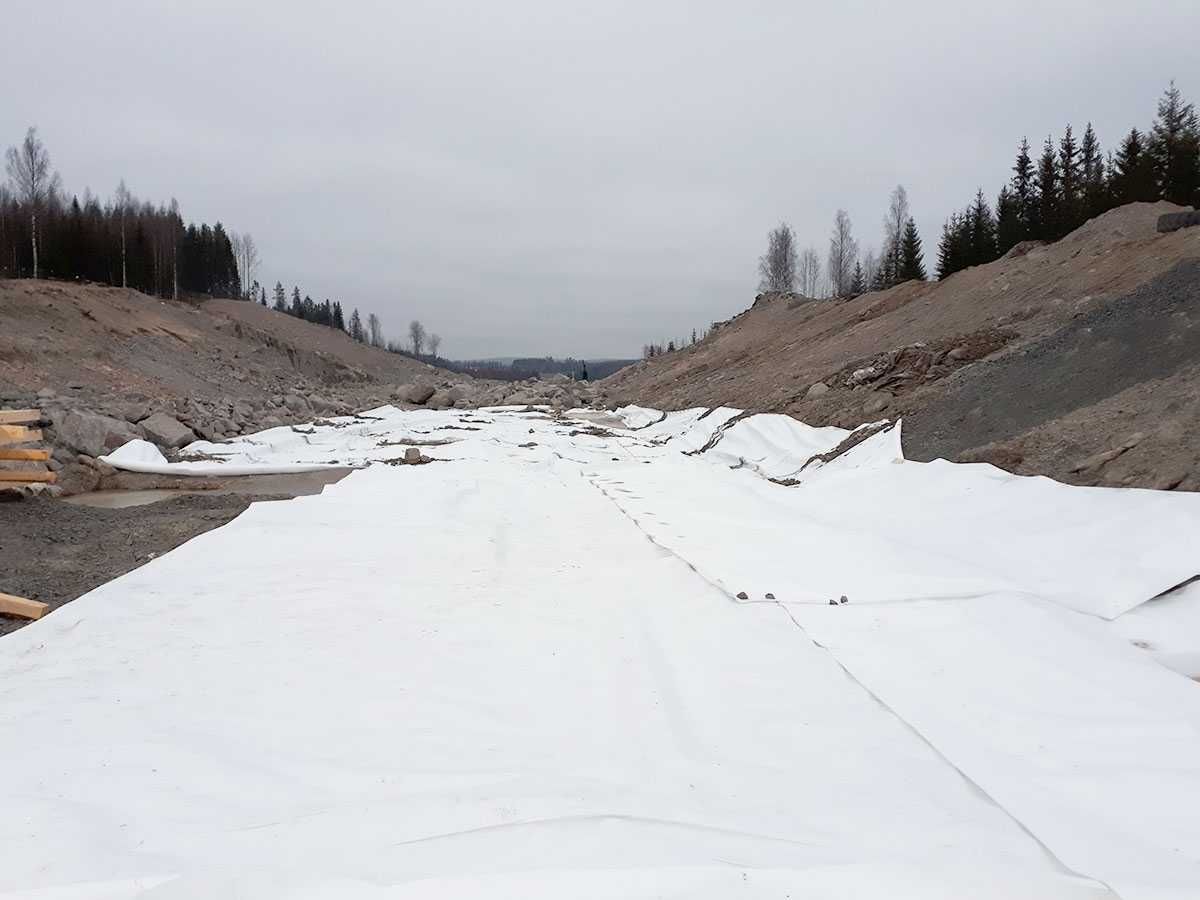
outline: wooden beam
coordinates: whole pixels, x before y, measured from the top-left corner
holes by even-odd
[[[10,410],[0,409],[0,424],[30,424],[39,422],[42,417],[41,411],[36,409],[28,409]]]
[[[48,604],[5,593],[0,593],[0,613],[8,614],[36,620],[42,617],[48,609]]]
[[[0,469],[0,482],[45,483],[52,483],[56,481],[56,473],[47,471],[12,470]]]
[[[39,442],[43,439],[41,429],[33,429],[18,425],[6,425],[0,424],[0,445],[33,442]]]
[[[0,460],[49,461],[51,454],[50,450],[45,449],[12,448],[0,448]]]

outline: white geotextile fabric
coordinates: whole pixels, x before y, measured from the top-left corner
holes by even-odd
[[[1076,488],[981,467],[904,462],[894,428],[827,464],[800,469],[808,457],[838,444],[846,432],[724,410],[621,411],[634,430],[516,408],[403,412],[387,407],[328,424],[273,430],[201,449],[226,455],[221,466],[368,465],[318,496],[254,505],[244,515],[0,640],[0,764],[11,776],[0,787],[0,897],[63,898],[781,897],[864,898],[1185,898],[1200,894],[1200,686],[1163,666],[1113,617],[1196,573],[1197,496]],[[1136,631],[1163,643],[1172,623],[1191,622],[1200,594],[1187,590],[1136,609]],[[374,466],[416,444],[436,461],[424,466]],[[767,480],[800,476],[791,488]]]
[[[240,476],[270,474],[285,474],[309,472],[331,467],[329,463],[256,462],[242,454],[230,454],[231,462],[223,458],[208,460],[169,462],[156,445],[145,440],[135,439],[99,459],[119,469],[131,472],[201,477],[214,476]],[[189,449],[195,451],[200,443],[204,443],[209,448],[217,448],[220,455],[220,445],[198,442],[190,445]]]

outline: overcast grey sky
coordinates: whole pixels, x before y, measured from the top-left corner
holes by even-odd
[[[444,337],[443,354],[453,357],[524,355],[629,356],[649,340],[676,338],[740,311],[752,301],[766,230],[785,219],[824,256],[836,208],[848,209],[861,245],[877,245],[890,189],[904,183],[932,263],[942,220],[982,186],[994,197],[1024,133],[1037,146],[1049,132],[1092,120],[1107,151],[1130,126],[1149,126],[1157,98],[1171,76],[1191,100],[1200,100],[1195,45],[1200,19],[1197,0],[871,3],[733,2],[509,0],[503,3],[391,2],[36,2],[7,10],[0,144],[17,143],[27,125],[37,124],[68,189],[109,195],[123,176],[139,198],[178,198],[185,216],[254,234],[263,259],[261,277],[380,314],[388,335],[400,337],[414,316]]]

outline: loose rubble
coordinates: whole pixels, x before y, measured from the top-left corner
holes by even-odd
[[[213,399],[196,397],[156,398],[134,393],[96,398],[68,385],[63,392],[49,385],[32,392],[0,392],[0,407],[36,408],[42,411],[41,429],[52,454],[46,468],[56,473],[57,483],[0,487],[0,491],[12,498],[71,495],[115,486],[113,469],[97,459],[131,440],[142,439],[153,443],[170,459],[178,459],[179,450],[196,440],[223,441],[276,426],[306,424],[322,417],[343,416],[391,402],[403,408],[466,409],[499,405],[546,406],[561,410],[605,402],[605,394],[594,385],[559,375],[510,383],[469,379],[439,379],[396,385],[315,385],[299,380],[288,390],[255,398]]]

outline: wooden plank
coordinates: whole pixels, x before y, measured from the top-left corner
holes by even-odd
[[[48,604],[13,595],[0,592],[0,613],[8,614],[36,620],[42,617],[48,609]]]
[[[43,439],[41,429],[33,429],[18,425],[0,425],[0,445],[33,442],[39,442]]]
[[[52,483],[56,481],[56,473],[47,471],[12,470],[0,469],[0,482],[45,483]]]
[[[42,416],[41,411],[36,409],[30,409],[10,410],[0,409],[0,424],[28,424],[40,422]]]
[[[0,448],[0,460],[13,460],[46,461],[50,459],[51,451],[44,449],[18,448]]]

